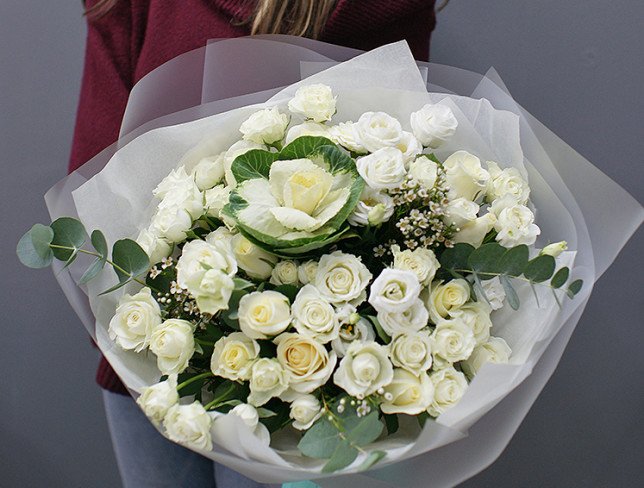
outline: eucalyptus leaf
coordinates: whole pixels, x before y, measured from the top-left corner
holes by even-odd
[[[508,302],[513,310],[518,310],[520,306],[520,300],[512,284],[509,279],[506,275],[500,275],[500,281],[502,285],[506,295]]]
[[[92,232],[91,237],[91,242],[95,250],[102,256],[104,261],[108,258],[108,246],[107,241],[104,235],[100,230],[97,229]]]
[[[529,260],[529,248],[525,245],[519,245],[507,250],[499,260],[498,267],[501,273],[511,276],[516,277],[520,276],[526,268]]]
[[[526,278],[535,283],[539,283],[547,280],[551,278],[554,272],[556,264],[554,258],[549,255],[541,255],[528,262],[523,274]]]
[[[127,279],[129,280],[122,281],[104,291],[99,294],[99,296],[105,295],[117,290],[124,286],[128,284],[131,280]]]
[[[451,248],[446,248],[439,258],[440,263],[442,267],[451,270],[463,270],[468,269],[468,258],[475,249],[472,245],[465,243],[457,243]]]
[[[583,284],[583,280],[579,279],[574,281],[568,286],[568,288],[569,296],[573,297],[581,291]]]
[[[316,421],[313,425],[304,435],[298,444],[298,449],[306,456],[314,458],[329,458],[333,455],[341,440],[337,429],[325,416]]]
[[[149,258],[146,252],[134,241],[130,239],[122,239],[115,242],[112,251],[112,258],[114,263],[117,267],[114,268],[120,282],[123,282],[147,273],[150,266]]]
[[[69,217],[61,217],[50,224],[54,234],[51,245],[67,247],[72,249],[66,249],[52,248],[55,257],[60,260],[67,261],[71,258],[76,250],[82,247],[87,238],[87,234],[83,225],[79,220]]]
[[[384,428],[384,424],[380,421],[378,412],[374,410],[366,416],[361,417],[353,416],[348,418],[344,418],[343,422],[346,429],[346,437],[358,446],[363,446],[376,440],[381,434]]]
[[[16,252],[19,259],[22,264],[28,267],[37,269],[47,267],[52,263],[54,255],[53,251],[49,246],[54,236],[53,230],[49,227],[42,224],[35,224],[31,229],[22,236],[17,245]]]
[[[253,283],[247,280],[238,277],[234,277],[236,278],[233,278],[234,285],[234,289],[237,290],[242,290],[252,288],[255,286]]]
[[[556,289],[562,287],[569,278],[570,271],[568,267],[562,267],[556,272],[551,281],[551,286]]]
[[[324,473],[331,473],[342,469],[354,462],[358,455],[359,451],[346,440],[342,440],[333,453],[333,454],[327,463],[323,466],[322,471]]]
[[[491,242],[476,249],[469,255],[468,262],[469,267],[483,280],[491,279],[496,275],[500,273],[500,262],[506,251],[504,247],[495,242]]]
[[[359,471],[364,471],[369,469],[387,455],[384,451],[376,450],[375,451],[371,451],[363,463],[359,466]]]

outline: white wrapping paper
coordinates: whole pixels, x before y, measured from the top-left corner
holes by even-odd
[[[584,279],[584,287],[574,300],[563,299],[559,309],[550,293],[541,293],[539,308],[527,286],[516,286],[523,305],[517,313],[507,307],[493,314],[494,335],[505,338],[514,352],[509,365],[485,365],[474,379],[460,403],[420,430],[415,422],[401,422],[400,432],[377,443],[388,455],[373,470],[360,474],[350,467],[341,474],[320,475],[321,461],[301,457],[296,450],[297,435],[279,434],[269,447],[262,445],[239,419],[223,416],[214,421],[215,451],[201,453],[263,483],[313,479],[321,485],[334,487],[451,486],[471,476],[490,464],[503,450],[555,368],[586,303],[594,283],[642,221],[644,210],[633,198],[539,123],[513,100],[495,71],[483,76],[455,68],[414,61],[405,43],[395,43],[355,57],[355,51],[314,41],[280,36],[213,41],[206,47],[181,55],[144,78],[133,90],[123,122],[120,140],[53,188],[45,197],[53,219],[63,215],[79,216],[88,229],[101,228],[110,243],[122,237],[135,237],[148,222],[155,207],[150,194],[160,180],[181,163],[189,167],[203,156],[221,152],[239,139],[238,125],[254,111],[271,105],[283,108],[302,83],[326,83],[338,97],[338,112],[333,121],[356,120],[363,111],[380,110],[397,117],[409,131],[409,114],[428,102],[449,104],[460,123],[456,135],[436,152],[440,159],[461,148],[506,167],[517,167],[529,180],[542,242],[566,240],[573,251],[559,256],[560,265],[574,266],[572,277]],[[83,289],[74,284],[82,270],[76,265],[57,276],[72,305],[122,380],[134,395],[160,378],[154,358],[119,349],[107,338],[107,327],[120,293],[99,297],[98,293],[115,283],[116,278],[109,269]]]

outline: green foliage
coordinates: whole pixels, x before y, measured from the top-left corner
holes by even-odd
[[[581,289],[583,285],[583,280],[579,279],[574,281],[568,286],[567,293],[570,298],[572,298],[577,294],[578,294]]]
[[[563,267],[556,272],[551,281],[551,286],[556,289],[562,287],[569,278],[569,270],[567,267]]]
[[[520,306],[520,301],[518,296],[516,292],[507,275],[500,275],[500,281],[506,294],[507,299],[509,304],[513,310],[518,310]]]
[[[323,466],[322,471],[324,473],[329,473],[337,471],[350,465],[357,458],[359,451],[353,447],[350,441],[346,439],[339,442],[328,462]]]
[[[370,452],[366,459],[360,467],[359,471],[365,471],[369,469],[387,455],[384,451],[376,450]]]
[[[382,340],[384,344],[388,344],[391,342],[391,338],[384,330],[377,317],[378,316],[369,315],[368,317],[374,326],[374,327],[379,338]]]
[[[541,255],[528,262],[526,267],[523,272],[524,276],[533,283],[540,283],[551,278],[554,272],[556,264],[554,257],[547,255]]]
[[[134,241],[130,239],[122,239],[115,242],[112,251],[112,258],[115,265],[115,270],[120,282],[124,282],[147,273],[150,265],[149,258],[146,252]]]
[[[231,170],[238,184],[249,179],[262,178],[268,178],[271,165],[277,157],[277,153],[273,153],[259,149],[255,149],[247,152],[237,157],[232,163]]]
[[[91,242],[96,251],[100,254],[88,268],[79,280],[79,284],[84,284],[88,282],[98,275],[98,274],[105,266],[108,256],[108,247],[106,239],[103,233],[99,230],[94,230],[91,235]]]
[[[330,140],[326,138],[317,136],[303,136],[296,139],[282,149],[277,158],[281,160],[286,160],[306,158],[310,155],[316,152],[319,147],[326,146],[334,146],[334,143]]]
[[[500,265],[501,258],[505,255],[506,249],[498,244],[496,243],[489,243],[481,246],[470,253],[468,260],[468,265],[471,270],[483,280],[492,278],[502,272]]]
[[[79,220],[68,217],[62,217],[51,223],[51,228],[55,234],[51,243],[54,246],[66,247],[67,249],[52,247],[53,252],[56,259],[65,261],[73,260],[79,250],[87,240],[87,234],[83,225]]]
[[[54,258],[54,254],[52,250],[49,246],[54,237],[54,232],[50,227],[40,224],[35,224],[31,229],[22,236],[17,245],[16,252],[19,259],[23,265],[32,268],[43,268],[49,266]]]
[[[457,243],[451,248],[447,248],[440,256],[439,261],[442,267],[449,270],[467,270],[469,257],[475,249],[472,245],[465,243]]]
[[[324,416],[317,420],[313,425],[304,435],[298,444],[298,449],[306,456],[314,458],[330,458],[340,442],[339,433],[335,426]]]
[[[399,425],[398,414],[383,414],[383,420],[385,424],[387,431],[388,435],[391,435],[398,431]]]

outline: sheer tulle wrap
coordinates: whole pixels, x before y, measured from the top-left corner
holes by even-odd
[[[416,63],[404,41],[366,53],[305,39],[275,36],[210,41],[207,46],[175,58],[143,78],[132,91],[122,125],[120,139],[48,191],[46,199],[52,218],[66,215],[79,217],[88,229],[101,228],[111,243],[122,237],[135,237],[154,212],[151,192],[162,178],[181,163],[189,168],[204,156],[218,153],[240,139],[239,124],[253,112],[267,106],[283,107],[301,84],[319,82],[331,86],[339,101],[335,122],[354,119],[367,110],[382,110],[408,123],[409,114],[429,102],[450,105],[460,123],[456,135],[436,152],[440,159],[461,148],[487,159],[518,168],[529,180],[543,245],[551,241],[567,240],[570,250],[557,258],[563,264],[573,266],[573,278],[583,278],[585,285],[574,300],[562,300],[561,309],[545,289],[537,305],[528,286],[516,285],[523,304],[517,313],[506,307],[493,315],[494,335],[504,337],[514,352],[508,365],[486,364],[478,373],[460,403],[420,430],[415,420],[403,421],[398,433],[378,442],[378,448],[386,450],[388,456],[371,471],[359,473],[350,468],[341,474],[320,475],[321,462],[298,455],[296,435],[277,435],[270,448],[261,444],[239,418],[220,417],[213,423],[214,451],[201,453],[259,481],[271,483],[308,479],[332,487],[452,486],[479,472],[499,456],[553,372],[590,296],[592,287],[642,221],[644,210],[628,193],[563,142],[513,100],[497,73],[491,69],[485,76],[457,68],[429,63]],[[107,327],[121,292],[97,296],[117,281],[110,269],[84,287],[76,284],[85,263],[80,260],[65,271],[56,270],[62,288],[90,334],[135,397],[142,388],[158,381],[160,375],[152,355],[140,355],[119,349],[107,338]]]

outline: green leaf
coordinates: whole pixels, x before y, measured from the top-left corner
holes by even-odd
[[[359,471],[364,471],[369,469],[387,455],[384,451],[376,450],[370,452],[368,456],[363,463],[359,466]]]
[[[570,271],[568,267],[563,267],[557,271],[553,277],[551,281],[551,285],[554,289],[559,288],[565,284],[569,277]]]
[[[53,248],[54,256],[58,259],[64,261],[68,261],[73,255],[77,249],[81,248],[87,239],[87,235],[84,226],[79,220],[68,217],[61,217],[53,222],[51,225],[54,235],[51,243],[52,245],[68,247],[73,249],[61,249]]]
[[[394,414],[383,414],[383,420],[384,420],[388,435],[394,434],[399,429],[399,424],[398,415]]]
[[[579,279],[574,281],[568,286],[568,291],[567,289],[568,294],[571,298],[578,294],[582,288],[583,284],[583,280]]]
[[[314,458],[330,458],[334,453],[341,441],[338,431],[325,416],[316,421],[313,425],[304,435],[298,444],[298,449],[306,456]]]
[[[87,269],[81,277],[78,284],[84,284],[88,282],[98,275],[98,274],[103,268],[105,264],[105,260],[100,257],[93,261],[93,262]]]
[[[502,285],[506,295],[508,302],[513,310],[518,310],[520,306],[520,301],[518,296],[514,288],[509,279],[506,275],[500,275],[500,281]]]
[[[129,283],[131,281],[130,279],[120,282],[106,290],[100,293],[99,296],[105,295],[112,292],[117,290]]]
[[[279,154],[278,159],[283,160],[306,158],[315,152],[320,146],[334,146],[334,143],[330,140],[326,138],[317,136],[303,136],[296,139],[282,149]]]
[[[499,266],[502,256],[506,253],[506,249],[498,243],[492,242],[491,243],[485,244],[473,251],[468,258],[468,265],[482,280],[491,279],[501,271]]]
[[[263,419],[272,417],[277,416],[277,413],[270,410],[269,409],[260,407],[256,409],[258,414],[259,418]]]
[[[255,285],[251,282],[247,280],[238,277],[234,277],[236,278],[233,278],[234,285],[234,289],[237,290],[244,290],[249,288],[253,288]]]
[[[528,263],[523,273],[526,278],[535,283],[539,283],[547,280],[551,278],[555,269],[555,259],[549,255],[541,255],[530,261]]]
[[[98,274],[105,266],[108,254],[108,247],[106,239],[103,233],[99,230],[94,230],[91,235],[91,241],[94,248],[101,256],[96,259],[87,269],[79,280],[79,284],[84,284],[88,282],[98,275]]]
[[[96,251],[106,260],[108,256],[108,245],[106,239],[104,235],[101,231],[97,229],[92,232],[91,237],[91,242]]]
[[[222,311],[221,316],[221,320],[229,327],[235,330],[239,330],[238,313],[239,302],[244,295],[248,294],[247,290],[234,290],[231,295],[231,298],[229,299],[228,310]]]
[[[269,175],[270,167],[277,157],[277,153],[273,153],[259,149],[255,149],[247,152],[237,157],[232,163],[231,170],[238,184],[246,180],[260,178],[268,179]]]
[[[144,274],[148,271],[150,264],[148,255],[136,242],[130,239],[122,239],[115,242],[112,251],[112,258],[115,265],[122,269],[114,268],[120,282],[124,282]]]
[[[521,275],[527,266],[529,258],[529,250],[527,245],[519,245],[518,246],[508,249],[499,260],[498,267],[501,273],[515,277],[517,277]]]
[[[385,425],[380,421],[378,412],[375,410],[368,414],[367,416],[343,419],[345,425],[347,438],[359,446],[363,446],[376,440],[381,434]]]
[[[347,440],[343,440],[336,448],[328,462],[323,466],[322,471],[324,473],[331,473],[342,469],[350,465],[358,457],[358,450],[350,444]]]
[[[373,324],[375,329],[378,336],[385,344],[389,344],[391,342],[391,338],[384,330],[377,317],[378,316],[374,316],[370,315],[368,317]]]
[[[444,250],[439,259],[441,266],[447,269],[463,270],[467,269],[469,257],[475,248],[471,245],[466,243],[457,243],[452,248],[448,248]]]
[[[49,266],[53,260],[54,254],[52,250],[49,246],[54,236],[53,230],[49,227],[42,224],[35,224],[31,229],[22,236],[17,245],[16,252],[19,259],[22,264],[28,267],[37,269]]]
[[[274,291],[278,292],[282,294],[288,298],[291,304],[293,303],[296,297],[299,290],[296,286],[288,284],[276,286]]]

